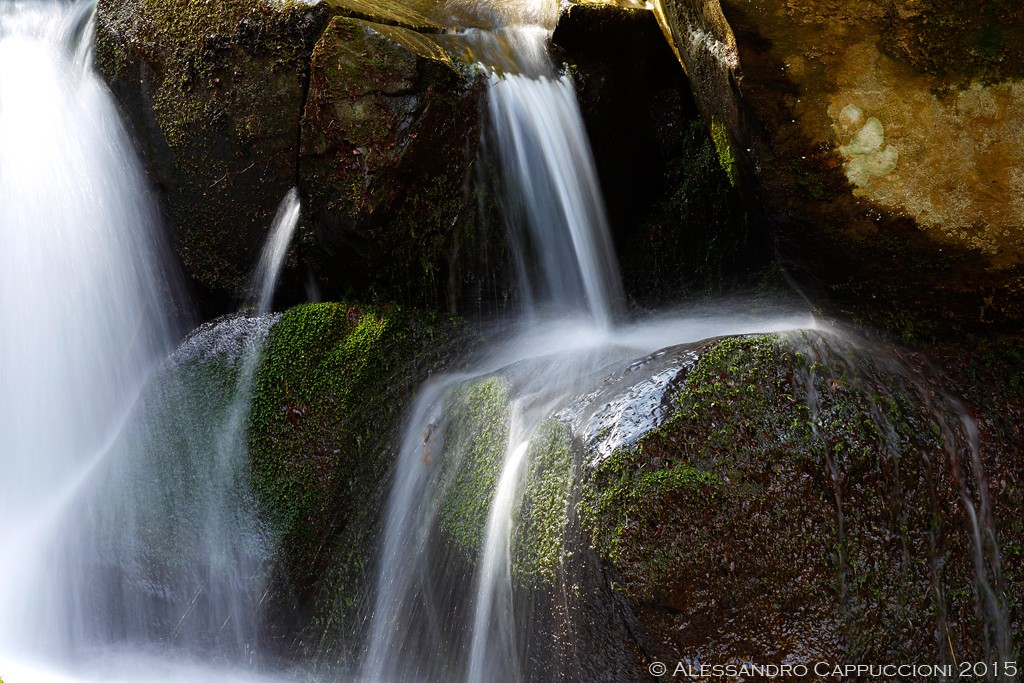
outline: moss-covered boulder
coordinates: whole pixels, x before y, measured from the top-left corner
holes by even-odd
[[[656,9],[684,64],[703,115],[724,158],[729,157],[749,206],[765,206],[776,224],[779,250],[807,286],[823,286],[840,307],[903,333],[909,325],[927,323],[936,333],[944,330],[937,321],[955,318],[963,328],[1019,320],[1024,314],[1020,294],[1024,281],[1024,223],[1018,170],[1024,161],[1021,36],[1024,18],[1018,3],[1008,0],[968,6],[958,0],[927,2],[766,2],[660,0]]]
[[[722,339],[659,352],[583,393],[536,433],[511,547],[518,614],[529,627],[526,669],[534,679],[646,680],[647,663],[689,661],[694,664],[909,661],[925,652],[934,663],[1015,657],[1024,574],[1017,541],[1017,511],[1021,509],[1019,425],[1001,416],[1020,414],[1019,373],[1001,379],[992,374],[993,353],[1020,354],[1015,337],[992,341],[950,375],[943,375],[920,356],[827,331]],[[949,387],[965,393],[972,403],[954,397]]]
[[[256,498],[279,544],[269,607],[281,649],[292,652],[302,650],[324,663],[344,663],[358,643],[372,580],[370,572],[404,411],[418,386],[428,376],[467,349],[465,327],[450,319],[393,306],[362,307],[351,303],[309,304],[287,310],[271,331],[257,375],[249,439]]]
[[[960,402],[943,392],[941,381],[918,359],[824,334],[805,334],[728,339],[701,347],[691,368],[681,363],[667,396],[666,418],[636,440],[616,445],[609,424],[583,451],[584,472],[578,513],[593,550],[607,563],[608,588],[623,597],[643,628],[635,633],[646,657],[662,661],[779,663],[789,661],[902,661],[926,651],[936,663],[1012,654],[1021,567],[1000,557],[997,541],[1020,494],[999,495],[1008,466],[980,451],[976,420]]]

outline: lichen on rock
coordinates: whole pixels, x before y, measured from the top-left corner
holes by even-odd
[[[893,146],[885,144],[884,128],[880,120],[875,117],[870,117],[857,129],[849,143],[840,147],[840,151],[847,160],[846,174],[851,183],[858,187],[864,186],[873,178],[883,177],[895,169],[899,158],[898,152]],[[853,119],[857,114],[851,108],[861,111],[853,105],[849,105],[840,112],[839,126],[843,126],[845,119]]]

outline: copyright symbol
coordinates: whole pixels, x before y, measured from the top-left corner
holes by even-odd
[[[656,677],[660,677],[664,675],[667,671],[667,666],[663,662],[655,661],[650,664],[648,668],[650,673],[651,674]]]

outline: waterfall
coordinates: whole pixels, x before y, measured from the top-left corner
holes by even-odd
[[[263,681],[276,653],[262,641],[262,612],[276,541],[260,517],[251,487],[246,432],[260,358],[276,320],[272,299],[301,212],[297,189],[281,201],[241,313],[204,324],[179,343],[176,281],[137,160],[108,93],[91,68],[92,4],[21,0],[0,4],[0,672],[8,682]],[[529,472],[551,446],[551,434],[579,427],[567,413],[584,406],[598,435],[602,416],[645,408],[637,423],[601,436],[609,450],[618,448],[665,415],[667,383],[611,406],[606,377],[627,374],[660,349],[721,336],[815,327],[811,315],[743,315],[721,302],[712,313],[690,311],[636,324],[624,322],[623,294],[593,159],[570,76],[557,72],[547,52],[557,3],[536,0],[480,9],[474,0],[449,0],[450,10],[493,13],[499,29],[467,32],[487,73],[489,116],[510,243],[526,305],[522,319],[459,372],[434,376],[419,390],[404,426],[384,521],[364,653],[348,672],[365,683],[510,682],[537,678],[530,630],[532,614],[515,577],[517,518],[529,496]],[[855,574],[843,551],[851,506],[841,469],[818,422],[827,414],[824,367],[835,366],[877,382],[895,375],[919,401],[948,460],[964,517],[988,659],[1009,660],[1013,649],[1000,552],[975,419],[955,398],[933,392],[930,377],[876,349],[864,349],[868,371],[842,359],[843,348],[818,341],[803,350],[811,360],[803,378],[814,446],[824,454],[835,503],[841,603]],[[931,456],[899,451],[897,429],[881,396],[869,406],[885,460]],[[952,645],[943,599],[943,562],[932,549],[929,559],[939,611],[935,636]]]
[[[521,73],[492,73],[489,83],[488,101],[507,203],[506,217],[521,286],[528,304],[552,308],[557,312],[583,314],[591,318],[599,327],[608,328],[623,296],[602,197],[589,144],[570,76],[555,74],[543,45],[549,34],[541,27],[510,27],[500,35],[520,58]]]
[[[738,316],[728,311],[637,326],[616,325],[622,291],[594,163],[570,77],[556,74],[547,53],[550,25],[516,25],[471,36],[478,44],[475,54],[491,56],[488,96],[492,134],[498,156],[510,244],[527,306],[518,333],[494,346],[465,373],[437,377],[421,390],[406,425],[386,517],[368,645],[358,671],[359,681],[382,683],[465,680],[470,683],[521,680],[523,651],[516,637],[529,615],[516,613],[510,547],[527,464],[534,455],[541,425],[578,391],[602,377],[612,367],[663,347],[720,335],[808,326],[813,322],[806,315],[776,320]]]
[[[146,380],[175,337],[175,326],[166,316],[172,306],[165,251],[156,231],[157,222],[138,164],[109,93],[90,68],[92,5],[49,2],[10,3],[0,5],[0,245],[0,497],[0,651],[5,656],[61,658],[76,644],[87,643],[100,624],[114,620],[98,587],[100,562],[89,529],[89,511],[97,474],[116,453],[118,436]]]
[[[257,515],[249,488],[245,428],[260,351],[275,317],[269,314],[271,297],[299,214],[297,191],[285,197],[253,280],[255,314],[201,327],[168,357],[179,328],[168,312],[175,310],[176,283],[142,173],[108,91],[91,68],[93,4],[44,1],[0,5],[0,307],[0,576],[0,673],[10,681],[123,680],[262,680],[251,667],[241,674],[229,667],[259,664],[258,615],[266,563],[273,549]],[[176,649],[175,664],[164,657]]]

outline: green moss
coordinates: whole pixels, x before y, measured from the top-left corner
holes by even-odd
[[[559,578],[570,520],[570,505],[576,479],[572,450],[572,436],[570,426],[550,418],[539,426],[532,439],[527,457],[524,491],[514,519],[514,537],[512,543],[512,571],[517,580],[531,587],[553,586]]]
[[[958,456],[951,461],[943,433],[952,434],[956,449],[966,449],[955,405],[941,398],[936,377],[891,350],[853,345],[829,335],[805,334],[732,338],[709,344],[672,399],[672,416],[630,449],[614,453],[586,474],[578,513],[594,549],[614,567],[615,586],[626,598],[659,606],[649,614],[652,637],[676,639],[680,622],[689,623],[687,638],[728,648],[735,638],[762,638],[764,633],[797,632],[826,618],[841,621],[851,657],[876,658],[902,656],[929,645],[928,628],[938,609],[957,616],[956,651],[978,651],[984,628],[972,616],[973,572],[963,507],[958,502]],[[945,590],[942,608],[936,606],[936,582]],[[716,614],[713,624],[700,615]]]
[[[182,146],[189,138],[189,129],[194,126],[202,127],[208,125],[207,108],[202,97],[195,96],[204,90],[218,65],[217,54],[225,48],[218,42],[234,34],[237,25],[245,15],[253,10],[252,5],[244,0],[228,0],[212,4],[199,0],[142,0],[142,10],[150,17],[156,33],[155,38],[163,46],[168,47],[169,61],[164,64],[165,76],[153,99],[154,114],[168,143],[172,148]]]
[[[458,322],[437,314],[416,312],[395,306],[364,306],[340,303],[302,305],[287,311],[272,329],[257,374],[249,440],[255,490],[259,502],[279,541],[280,560],[278,587],[284,609],[289,609],[295,591],[314,596],[313,630],[307,642],[325,643],[348,636],[365,595],[364,586],[394,457],[394,450],[403,413],[420,382],[466,348],[465,330]],[[323,629],[333,629],[328,639]]]
[[[730,185],[734,187],[736,183],[735,174],[735,165],[736,161],[734,156],[725,125],[713,119],[711,123],[711,135],[717,155],[719,163],[727,175]]]
[[[501,377],[490,377],[458,387],[444,419],[444,456],[441,476],[445,483],[445,494],[439,510],[439,518],[443,531],[471,557],[475,557],[484,537],[490,505],[503,465],[508,445],[509,427],[509,383]]]
[[[636,459],[640,454],[639,450],[615,453],[600,465],[594,473],[594,484],[585,488],[580,507],[581,520],[588,528],[597,547],[613,564],[621,565],[634,560],[636,524],[649,515],[653,503],[662,504],[668,499],[679,497],[692,498],[713,503],[716,490],[721,483],[715,475],[683,464],[647,471],[636,467]],[[678,549],[662,544],[648,545],[644,544],[643,581],[646,586],[633,595],[648,600],[654,595],[649,586],[662,584],[671,579],[676,567],[671,557]]]

